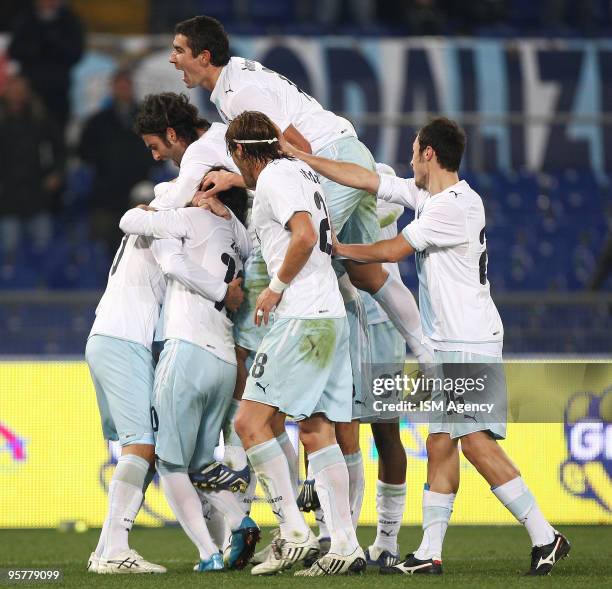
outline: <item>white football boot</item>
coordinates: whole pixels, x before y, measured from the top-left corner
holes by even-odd
[[[351,555],[344,556],[330,552],[318,559],[314,563],[310,568],[301,570],[296,572],[294,576],[322,576],[329,575],[362,574],[366,569],[366,562],[364,553],[361,547],[357,547]]]
[[[276,528],[271,531],[272,541],[262,549],[254,554],[250,561],[252,565],[260,564],[266,561],[269,557],[270,553],[272,550],[272,545],[274,541],[280,538],[280,528]]]
[[[99,560],[97,573],[102,574],[159,574],[167,572],[166,568],[160,565],[148,562],[133,549],[129,549],[109,559],[102,557]]]
[[[94,552],[93,551],[90,555],[87,566],[87,572],[92,573],[98,573],[99,563],[100,557]]]
[[[280,538],[274,540],[271,545],[271,549],[267,558],[264,562],[253,567],[251,571],[252,575],[273,575],[289,568],[319,551],[319,545],[316,537],[310,530],[308,536],[305,540],[299,542]]]

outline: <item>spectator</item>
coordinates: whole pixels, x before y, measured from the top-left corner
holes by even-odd
[[[5,263],[12,263],[19,247],[24,228],[35,251],[42,252],[51,238],[53,225],[51,213],[57,202],[62,184],[64,164],[63,142],[57,127],[47,114],[40,100],[32,94],[28,81],[22,76],[12,76],[7,81],[4,94],[0,99],[0,206],[2,213],[0,220],[1,240]]]
[[[10,57],[19,63],[23,74],[27,77],[36,93],[44,102],[48,111],[56,120],[62,131],[69,117],[69,94],[71,68],[79,61],[83,52],[83,36],[80,22],[71,10],[65,6],[62,0],[36,0],[34,10],[29,12],[16,22],[8,51]]]
[[[80,140],[78,150],[81,159],[92,166],[94,174],[93,187],[91,197],[91,228],[92,238],[104,241],[111,252],[115,250],[122,235],[118,227],[119,219],[130,205],[129,198],[130,192],[137,183],[148,178],[150,170],[154,163],[142,140],[133,131],[138,105],[135,100],[131,73],[125,70],[118,70],[111,79],[111,96],[107,105],[94,115],[85,123]]]

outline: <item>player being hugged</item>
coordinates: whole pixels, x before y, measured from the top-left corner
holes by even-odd
[[[331,231],[325,197],[317,175],[307,166],[280,153],[276,127],[265,114],[247,111],[232,120],[226,135],[227,146],[247,185],[255,189],[252,220],[271,279],[270,285],[258,297],[254,319],[257,324],[270,322],[270,312],[275,312],[274,322],[257,351],[234,425],[280,526],[280,536],[268,559],[251,570],[253,574],[274,574],[318,551],[318,542],[298,509],[286,458],[271,428],[271,423],[279,412],[291,416],[299,422],[300,436],[312,466],[318,491],[331,533],[331,550],[310,568],[296,573],[308,576],[361,572],[365,567],[364,554],[358,543],[352,523],[348,498],[348,470],[335,436],[334,422],[350,422],[352,406],[352,381],[348,343],[348,326],[343,302],[331,261]]]

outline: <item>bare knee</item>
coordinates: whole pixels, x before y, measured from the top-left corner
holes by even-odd
[[[130,444],[122,447],[122,455],[127,455],[129,454],[138,456],[143,459],[147,461],[150,465],[153,465],[155,461],[155,447],[151,444]]]
[[[358,264],[351,262],[346,262],[345,266],[350,278],[352,284],[357,288],[365,291],[371,294],[375,294],[384,284],[387,279],[388,275],[380,263]]]
[[[253,426],[252,420],[250,420],[246,414],[246,411],[243,411],[241,406],[238,411],[234,419],[234,428],[237,434],[243,443],[244,445],[246,441],[251,441],[255,429]]]
[[[359,426],[358,422],[351,422],[349,423],[336,423],[335,428],[335,437],[344,456],[356,453],[360,450],[359,441]]]

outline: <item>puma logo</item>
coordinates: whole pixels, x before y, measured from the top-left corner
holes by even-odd
[[[266,390],[269,386],[269,384],[264,387],[261,383],[257,382],[256,381],[256,386],[262,389],[265,395],[267,392]]]

